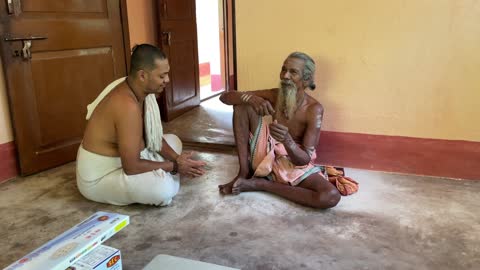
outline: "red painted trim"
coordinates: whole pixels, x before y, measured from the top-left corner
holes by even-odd
[[[211,77],[211,86],[213,92],[219,91],[223,90],[223,83],[222,76],[219,74],[212,74]]]
[[[4,182],[8,180],[17,176],[19,171],[18,169],[16,151],[14,142],[7,142],[9,143],[0,144],[0,183]]]
[[[382,171],[463,179],[480,180],[480,142],[429,139],[394,136],[375,135],[322,131],[319,145],[317,149],[317,163],[338,166]]]
[[[201,77],[205,76],[209,76],[210,74],[210,63],[208,62],[204,62],[206,63],[200,63],[199,66],[199,76]]]

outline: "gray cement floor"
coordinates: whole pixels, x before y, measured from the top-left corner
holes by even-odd
[[[0,267],[4,267],[61,233],[98,210],[128,214],[131,218],[131,224],[105,243],[120,249],[123,254],[124,270],[139,270],[158,254],[165,254],[245,269],[480,269],[480,181],[461,181],[390,174],[360,170],[346,169],[347,174],[360,182],[360,190],[358,194],[343,198],[336,208],[325,211],[314,210],[302,207],[268,194],[258,192],[222,197],[217,193],[217,185],[233,178],[238,168],[235,154],[204,153],[200,156],[211,162],[213,168],[200,179],[182,181],[181,191],[170,206],[162,208],[138,205],[119,207],[90,202],[82,197],[75,186],[75,163],[70,164],[26,178],[19,178],[0,185]]]

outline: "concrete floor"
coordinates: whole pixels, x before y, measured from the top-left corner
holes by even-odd
[[[244,269],[478,269],[480,262],[480,181],[461,181],[384,173],[346,168],[346,174],[360,182],[360,191],[352,196],[344,197],[334,209],[319,211],[299,206],[272,195],[259,192],[222,197],[217,190],[217,185],[231,180],[238,170],[237,159],[231,148],[231,113],[215,106],[217,113],[212,114],[208,107],[202,106],[182,117],[179,122],[169,123],[165,131],[178,133],[184,140],[210,145],[228,145],[224,152],[205,152],[198,154],[213,167],[207,174],[196,180],[183,179],[181,191],[170,206],[162,208],[139,205],[120,207],[90,202],[83,198],[76,188],[74,163],[24,178],[19,178],[0,185],[0,264],[2,268],[73,226],[96,211],[109,211],[130,215],[131,224],[105,243],[120,249],[123,255],[124,270],[139,270],[160,253]],[[195,136],[190,130],[201,130]]]
[[[165,254],[245,269],[477,269],[480,264],[480,181],[457,181],[445,179],[400,175],[351,169],[346,172],[360,182],[360,192],[350,197],[344,197],[336,208],[325,211],[313,210],[299,206],[269,194],[257,192],[224,197],[218,194],[217,185],[234,177],[238,168],[234,154],[210,153],[199,154],[211,164],[222,164],[214,167],[200,179],[182,181],[181,191],[169,207],[161,208],[138,205],[119,207],[96,203],[85,200],[78,191],[75,184],[75,163],[70,164],[26,178],[19,178],[0,185],[0,220],[2,228],[0,236],[0,267],[4,267],[99,210],[128,214],[131,218],[131,224],[105,243],[120,249],[124,256],[123,263],[126,270],[140,269],[158,254]]]

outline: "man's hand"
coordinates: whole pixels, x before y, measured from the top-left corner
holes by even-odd
[[[257,113],[257,114],[262,116],[269,115],[274,115],[275,111],[269,101],[261,97],[255,95],[251,95],[251,96],[248,100],[248,104],[253,107],[253,108]]]
[[[288,131],[288,127],[284,126],[285,125],[280,124],[275,120],[274,122],[269,125],[269,128],[271,136],[276,140],[283,143],[293,141]]]
[[[178,172],[183,175],[185,175],[191,177],[197,177],[203,175],[205,172],[205,170],[201,168],[207,164],[204,161],[200,161],[192,159],[192,156],[196,153],[188,151],[190,152],[184,152],[180,154],[176,161],[177,161],[178,165]]]

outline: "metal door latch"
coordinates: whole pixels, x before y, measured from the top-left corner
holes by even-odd
[[[27,60],[31,58],[31,53],[30,49],[32,44],[31,41],[32,40],[23,40],[23,42],[22,55],[25,60]]]
[[[4,38],[4,41],[8,42],[12,42],[21,41],[22,43],[22,47],[21,51],[17,50],[14,51],[13,56],[16,57],[22,56],[25,60],[31,59],[31,54],[32,40],[43,40],[48,38],[46,37],[39,36],[21,37],[11,37],[9,36]]]

